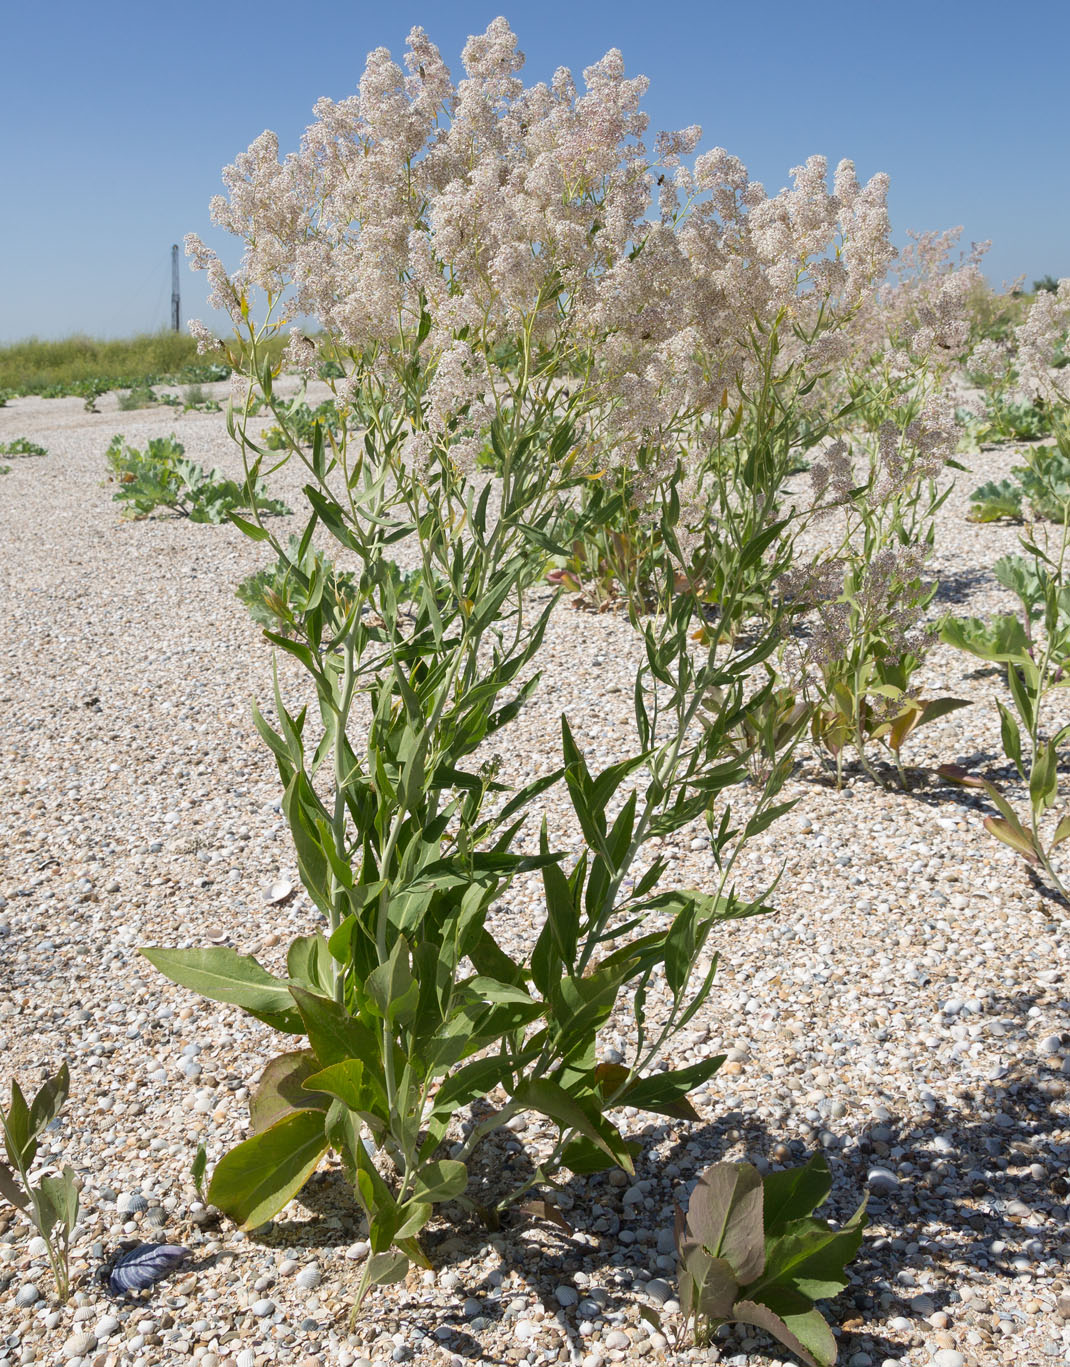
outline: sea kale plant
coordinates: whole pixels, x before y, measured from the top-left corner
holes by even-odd
[[[160,507],[166,508],[195,522],[222,524],[235,509],[256,510],[259,515],[283,515],[291,512],[284,502],[270,498],[264,480],[251,473],[242,484],[226,477],[222,471],[214,468],[208,471],[185,456],[185,448],[175,437],[150,439],[144,451],[131,447],[120,434],[115,434],[107,450],[106,458],[117,488],[112,499],[125,505],[127,515],[135,518],[148,516]]]
[[[623,1106],[692,1119],[688,1093],[718,1069],[720,1056],[673,1069],[671,1041],[711,996],[722,923],[766,909],[738,895],[732,873],[741,846],[780,814],[784,767],[767,755],[764,781],[740,815],[729,798],[748,770],[740,723],[770,691],[761,668],[780,639],[774,612],[742,649],[695,639],[705,621],[695,594],[664,595],[661,612],[641,620],[643,657],[634,688],[635,743],[615,764],[594,768],[563,716],[559,766],[517,787],[494,753],[538,686],[538,656],[556,599],[545,592],[545,566],[587,530],[563,510],[592,477],[656,490],[649,515],[666,559],[683,573],[695,534],[682,442],[699,409],[721,412],[763,382],[752,341],[790,317],[815,330],[822,305],[800,286],[798,252],[829,237],[828,218],[850,225],[840,254],[813,267],[844,300],[868,289],[889,258],[883,179],[861,188],[845,163],[830,195],[821,161],[808,162],[796,188],[771,199],[720,149],[680,169],[700,130],[660,137],[653,159],[644,145],[643,80],[626,78],[616,51],[585,71],[583,92],[562,68],[549,86],[522,87],[516,39],[501,19],[464,48],[465,78],[456,84],[422,29],[411,33],[405,72],[382,49],[371,54],[357,96],[320,103],[300,150],[279,162],[276,138],[265,133],[224,174],[230,197],[213,202],[213,218],[247,244],[235,276],[195,237],[188,248],[237,328],[227,347],[239,369],[228,421],[253,486],[274,460],[303,466],[306,522],[296,549],[284,548],[258,510],[231,520],[291,566],[302,609],[267,637],[303,668],[309,699],[299,700],[277,679],[273,707],[254,720],[277,762],[301,879],[323,920],[290,946],[283,976],[228,948],[144,950],[171,980],[243,1010],[288,1036],[289,1046],[269,1063],[251,1102],[252,1134],[215,1165],[207,1197],[248,1229],[276,1216],[333,1148],[367,1215],[372,1250],[357,1297],[428,1260],[420,1238],[436,1207],[451,1201],[490,1223],[561,1169],[633,1168],[633,1148],[612,1116]],[[736,621],[745,595],[771,596],[772,509],[728,541],[717,572],[720,611]],[[313,424],[275,392],[278,332],[295,312],[314,318],[320,342],[293,329],[283,362],[312,376],[326,359],[339,425]],[[520,1178],[479,1166],[482,1140],[524,1110],[548,1117],[557,1134]],[[710,891],[680,889],[648,843],[704,818],[718,874]],[[751,273],[716,219],[748,204],[764,269]],[[522,947],[505,921],[520,886],[540,887],[545,912]],[[539,810],[551,787],[567,796],[575,826],[563,854]],[[598,1035],[615,1011],[635,1017],[625,1058],[606,1058]],[[259,442],[248,416],[262,402],[285,436],[274,455]],[[395,556],[421,573],[401,612]],[[671,186],[656,222],[646,216],[657,185]],[[331,573],[352,575],[353,594],[331,592]],[[264,322],[253,321],[252,289],[266,296]],[[681,222],[673,186],[696,204]],[[328,542],[337,570],[311,551]],[[457,1112],[473,1117],[458,1141]],[[191,324],[207,350],[215,338]]]
[[[42,1135],[60,1113],[69,1094],[69,1072],[64,1063],[54,1077],[47,1079],[29,1103],[16,1080],[12,1077],[10,1100],[6,1109],[0,1104],[0,1116],[7,1162],[0,1162],[0,1194],[23,1215],[45,1242],[57,1293],[65,1302],[70,1295],[69,1252],[71,1235],[78,1219],[79,1193],[76,1175],[69,1165],[63,1165],[57,1174],[42,1175],[34,1182],[30,1175]]]

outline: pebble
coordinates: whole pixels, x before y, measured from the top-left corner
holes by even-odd
[[[257,1301],[250,1307],[253,1315],[259,1318],[264,1318],[274,1314],[276,1307],[274,1301],[267,1299],[262,1299]]]
[[[965,1367],[965,1355],[957,1350],[946,1348],[941,1348],[932,1356],[932,1367]]]
[[[899,1178],[895,1173],[885,1167],[876,1167],[869,1170],[867,1177],[867,1183],[870,1188],[879,1192],[887,1192],[897,1189],[899,1185]]]
[[[575,1288],[571,1286],[562,1284],[555,1289],[555,1297],[559,1305],[566,1307],[572,1306],[578,1303],[579,1298],[579,1294]]]

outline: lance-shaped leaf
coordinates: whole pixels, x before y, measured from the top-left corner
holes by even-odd
[[[755,1325],[777,1339],[809,1367],[832,1367],[837,1355],[835,1339],[820,1312],[812,1307],[784,1316],[779,1315],[766,1304],[742,1300],[734,1307],[732,1317],[735,1321]]]
[[[802,1167],[770,1172],[763,1178],[765,1229],[768,1236],[781,1233],[788,1223],[808,1216],[826,1200],[831,1190],[831,1177],[824,1155],[818,1152]]]
[[[141,949],[140,953],[170,980],[214,1001],[236,1006],[262,1017],[293,1015],[293,1002],[286,982],[274,977],[251,956],[240,955],[229,946],[183,950],[154,947]]]
[[[514,1092],[513,1099],[520,1105],[537,1111],[555,1120],[563,1132],[572,1129],[586,1138],[631,1175],[634,1171],[632,1155],[619,1131],[601,1115],[589,1112],[581,1103],[558,1084],[548,1079],[529,1079],[521,1082]]]

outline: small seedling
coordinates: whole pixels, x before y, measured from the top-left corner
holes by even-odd
[[[677,1206],[675,1226],[682,1314],[695,1324],[696,1341],[706,1344],[717,1327],[732,1322],[754,1325],[772,1335],[810,1367],[831,1367],[838,1355],[834,1336],[814,1301],[834,1296],[848,1284],[843,1266],[857,1253],[865,1224],[865,1198],[846,1225],[837,1228],[813,1216],[813,1211],[825,1201],[831,1189],[831,1178],[823,1155],[817,1154],[803,1167],[762,1175],[750,1164],[717,1163],[703,1173],[690,1199],[686,1215]]]
[[[45,1241],[58,1295],[65,1301],[69,1298],[69,1250],[71,1234],[78,1219],[79,1197],[75,1173],[69,1165],[63,1165],[59,1175],[43,1175],[34,1186],[28,1174],[38,1150],[38,1140],[62,1109],[69,1092],[69,1074],[65,1063],[54,1077],[47,1079],[29,1105],[15,1078],[11,1083],[11,1100],[6,1112],[0,1105],[0,1114],[8,1163],[0,1162],[0,1194],[25,1215],[31,1225]]]
[[[191,1165],[191,1176],[199,1198],[203,1203],[204,1199],[204,1179],[207,1162],[207,1154],[205,1145],[202,1141],[198,1146],[195,1156]]]

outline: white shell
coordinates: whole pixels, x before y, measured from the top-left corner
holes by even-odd
[[[285,902],[294,892],[294,886],[289,880],[280,880],[271,884],[266,891],[265,899],[268,904],[275,905]]]

